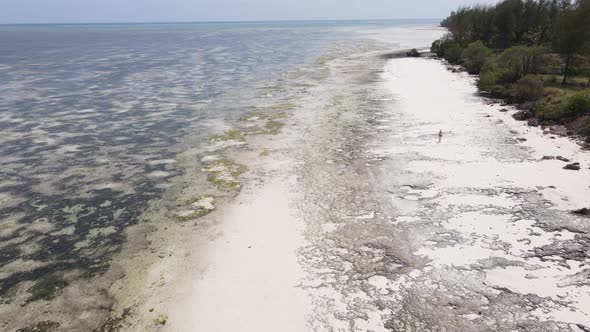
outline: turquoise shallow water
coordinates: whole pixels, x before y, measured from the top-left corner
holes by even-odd
[[[436,21],[323,21],[319,22],[261,22],[65,25],[36,25],[0,26],[0,193],[0,272],[0,296],[7,302],[11,290],[24,281],[32,281],[56,272],[81,271],[87,276],[99,274],[109,267],[109,260],[125,241],[124,230],[137,222],[148,202],[161,196],[166,183],[185,171],[170,162],[187,147],[181,143],[190,134],[196,144],[210,134],[210,122],[239,116],[256,104],[260,89],[290,70],[314,61],[330,48],[350,38],[354,31],[432,24]],[[18,261],[36,262],[23,269],[14,266]]]

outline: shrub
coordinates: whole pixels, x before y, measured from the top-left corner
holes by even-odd
[[[521,78],[529,74],[536,74],[538,73],[543,61],[543,56],[545,52],[545,48],[539,47],[515,46],[502,52],[497,61],[497,65],[505,69],[506,71],[505,75],[502,80],[508,83],[516,82]]]
[[[544,92],[543,87],[543,83],[537,76],[531,75],[527,75],[512,85],[512,94],[518,102],[535,101],[542,97]]]
[[[431,52],[436,53],[438,57],[443,57],[444,53],[444,51],[453,41],[451,34],[447,34],[445,35],[439,39],[434,41],[431,46]]]
[[[569,75],[574,76],[580,75],[580,70],[577,66],[571,65],[570,66],[568,72]]]
[[[548,103],[541,103],[543,104],[537,106],[536,113],[535,113],[537,118],[541,120],[558,120],[564,116],[564,113],[562,109],[559,105],[556,105]]]
[[[458,43],[452,42],[445,47],[443,56],[449,63],[454,64],[459,64],[461,60],[462,49]]]
[[[483,91],[492,93],[497,95],[498,90],[503,88],[500,84],[500,78],[504,75],[503,71],[492,63],[493,62],[487,61],[483,66],[480,72],[479,78],[477,82],[478,88]]]
[[[590,92],[584,91],[586,92],[580,92],[574,95],[568,99],[567,106],[565,107],[565,111],[566,115],[570,116],[574,116],[581,115],[586,113],[590,113]]]
[[[479,74],[487,58],[491,53],[490,49],[484,45],[482,41],[477,41],[468,45],[466,49],[462,53],[461,58],[465,67],[470,74]]]
[[[488,70],[490,71],[482,71],[477,82],[477,87],[481,90],[487,92],[491,92],[496,85],[497,85],[498,79],[499,76],[497,72],[492,70]]]
[[[442,57],[443,56],[442,45],[442,39],[440,39],[434,41],[431,46],[431,52],[436,54],[438,57]]]
[[[548,80],[549,83],[552,84],[557,84],[559,79],[557,76],[553,75],[551,75]]]
[[[445,59],[452,64],[456,64],[460,63],[462,50],[459,44],[450,37],[450,35],[447,35],[434,42],[431,47],[431,52],[436,53],[436,55]]]

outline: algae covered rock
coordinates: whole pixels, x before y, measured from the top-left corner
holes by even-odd
[[[192,199],[187,202],[187,206],[182,210],[175,213],[176,218],[181,221],[185,221],[197,219],[202,217],[210,213],[215,210],[215,196],[211,195],[203,195],[196,198]]]
[[[219,191],[233,191],[240,188],[241,184],[238,180],[239,176],[247,171],[249,169],[245,166],[228,159],[222,159],[224,160],[215,161],[207,167],[202,169],[206,173],[208,173],[208,181],[216,186]]]

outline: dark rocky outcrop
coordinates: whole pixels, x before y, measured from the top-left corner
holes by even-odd
[[[562,156],[557,156],[555,159],[565,162],[570,162],[570,159],[566,158]]]
[[[576,170],[576,171],[581,169],[581,167],[579,163],[571,163],[573,164],[569,164],[563,167],[563,169],[570,170]]]
[[[534,118],[535,115],[533,111],[529,110],[521,110],[512,115],[514,119],[521,121],[523,121]]]
[[[560,136],[566,136],[568,135],[568,131],[566,127],[562,125],[555,125],[550,127],[549,128],[549,133]]]
[[[578,215],[588,217],[590,217],[590,208],[582,208],[582,209],[574,211],[571,213]]]
[[[420,53],[417,49],[413,49],[408,52],[405,54],[409,57],[420,57]]]

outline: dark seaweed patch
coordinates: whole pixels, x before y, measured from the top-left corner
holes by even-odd
[[[16,330],[16,332],[51,332],[55,331],[60,327],[60,323],[51,321],[44,321],[31,325],[27,327]]]
[[[31,295],[28,301],[30,302],[40,300],[49,300],[54,298],[56,293],[60,290],[66,287],[69,284],[64,280],[56,273],[46,275],[37,281],[33,286],[28,289],[28,291]]]
[[[123,325],[127,318],[131,316],[131,308],[125,308],[122,313],[121,315],[109,317],[107,321],[105,323],[100,330],[102,332],[115,332],[121,330],[123,327]]]

